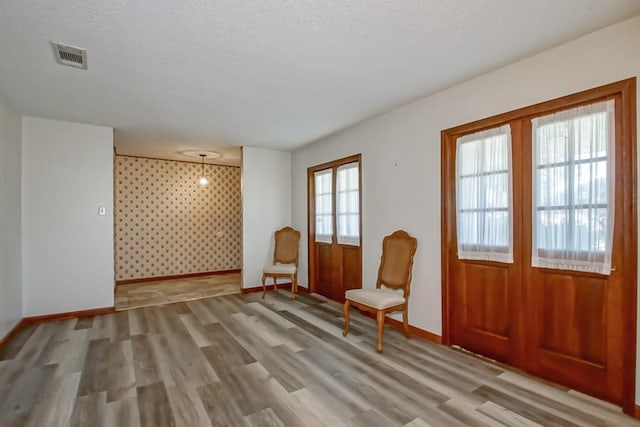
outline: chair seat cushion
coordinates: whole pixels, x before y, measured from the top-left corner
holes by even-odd
[[[382,289],[354,289],[350,290],[347,290],[345,294],[345,298],[354,302],[358,303],[378,309],[383,309],[404,303],[405,301],[404,297],[400,294],[396,292]]]
[[[263,270],[263,274],[295,274],[296,270],[296,264],[284,264],[278,263],[274,265],[266,266]]]

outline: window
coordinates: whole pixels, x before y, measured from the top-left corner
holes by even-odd
[[[332,190],[332,169],[326,169],[314,173],[315,185],[315,238],[315,242],[332,243],[333,227],[332,201],[333,197]]]
[[[463,136],[457,139],[456,172],[457,223],[458,257],[462,259],[477,259],[513,263],[512,233],[511,154],[511,136],[509,124],[504,126]]]
[[[336,181],[336,205],[337,239],[339,244],[359,245],[360,241],[359,218],[359,162],[354,162],[339,166],[337,169]]]
[[[532,265],[536,267],[554,268],[610,274],[613,233],[614,199],[614,100],[609,100],[532,119],[533,157],[533,240]]]

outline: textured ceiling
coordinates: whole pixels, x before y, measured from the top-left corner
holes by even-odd
[[[126,135],[163,135],[156,142],[167,152],[183,149],[249,145],[290,150],[387,110],[569,40],[640,13],[639,0],[266,0],[1,0],[0,5],[0,93],[19,113],[114,127]],[[56,65],[48,40],[55,40],[88,49],[88,71]],[[119,152],[131,150],[126,141],[138,140],[137,150],[154,149],[139,143],[142,138],[120,138]]]

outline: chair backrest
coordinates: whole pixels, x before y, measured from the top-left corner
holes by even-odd
[[[403,230],[399,230],[383,238],[383,246],[376,287],[379,288],[383,285],[387,287],[396,289],[403,288],[405,300],[409,295],[409,289],[411,281],[413,260],[417,247],[417,239],[411,236]]]
[[[298,265],[298,251],[300,236],[300,232],[288,226],[275,232],[275,240],[274,259],[273,263],[292,264]]]

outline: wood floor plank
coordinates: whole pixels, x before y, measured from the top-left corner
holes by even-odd
[[[79,387],[78,388],[78,396],[85,396],[107,390],[107,377],[109,366],[108,356],[110,349],[110,342],[109,338],[91,340],[87,351]]]
[[[264,382],[265,399],[278,417],[286,426],[305,426],[312,427],[324,425],[320,419],[293,395],[287,392],[280,383],[273,378],[267,378]]]
[[[16,355],[24,348],[25,344],[29,341],[31,337],[35,332],[37,328],[32,325],[32,326],[21,330],[7,343],[2,347],[0,349],[0,360],[11,360],[15,359]]]
[[[176,424],[179,426],[207,427],[211,427],[211,423],[207,413],[196,391],[195,387],[191,384],[180,384],[168,388],[167,393],[168,399],[170,403]]]
[[[36,427],[42,426],[59,427],[63,427],[68,425],[76,402],[77,390],[80,380],[80,372],[72,374],[54,378],[44,392],[44,398],[38,401],[34,407],[30,412],[26,425]]]
[[[210,324],[205,327],[216,344],[201,349],[201,350],[218,376],[222,377],[232,371],[234,367],[256,362],[255,358],[244,348],[241,345],[221,324]]]
[[[334,427],[344,427],[348,425],[346,420],[352,417],[353,413],[343,416],[336,410],[336,406],[329,404],[325,404],[323,399],[318,399],[316,395],[305,388],[293,391],[292,395],[296,397],[300,402],[304,402],[306,408],[315,415],[317,419],[322,420],[323,424]]]
[[[131,340],[117,341],[110,345],[108,362],[107,385],[107,403],[136,396],[136,383],[135,370],[133,360],[133,350]]]
[[[405,425],[404,427],[433,427],[433,426],[422,419],[418,418],[417,418],[406,424]]]
[[[569,426],[573,427],[581,425],[572,422],[552,412],[543,410],[537,407],[528,404],[517,396],[507,394],[487,386],[481,386],[473,392],[489,401],[490,401],[502,406],[507,407],[514,412],[537,423],[547,426]]]
[[[92,426],[100,427],[105,425],[106,421],[106,391],[101,392],[88,395],[79,396],[76,400],[70,420],[69,425],[71,427],[82,427],[91,425]]]
[[[93,327],[93,323],[96,318],[95,316],[90,316],[92,317],[85,317],[78,319],[78,320],[75,327],[76,330],[85,329],[90,329]]]
[[[105,410],[105,421],[104,426],[107,427],[140,427],[140,419],[138,407],[137,393],[136,391],[136,396],[108,403]]]
[[[240,423],[244,416],[238,406],[238,401],[225,393],[224,386],[220,383],[215,383],[202,386],[197,389],[197,393],[206,411],[211,423],[213,427],[224,426],[228,426]]]
[[[439,408],[461,422],[465,425],[473,425],[479,427],[502,427],[501,423],[491,418],[476,410],[477,408],[471,403],[455,399],[451,399],[439,406]]]
[[[505,425],[516,427],[543,427],[539,424],[527,419],[492,402],[489,401],[477,408],[478,412],[488,416],[496,420]]]
[[[271,408],[267,408],[260,411],[243,417],[243,423],[245,426],[266,427],[287,427],[283,422]]]
[[[131,340],[133,353],[134,372],[137,386],[147,385],[156,383],[162,380],[162,375],[157,361],[154,357],[152,341],[154,340],[154,336],[147,334],[132,336]]]
[[[164,383],[160,382],[154,384],[142,386],[137,388],[137,397],[140,425],[143,427],[174,427],[176,425],[172,410]]]
[[[54,378],[56,366],[54,365],[31,367],[22,364],[18,371],[13,372],[14,376],[9,377],[11,383],[5,384],[2,390],[2,399],[0,399],[0,419],[8,425],[23,426],[26,422],[30,413],[37,402],[43,398],[42,392]]]
[[[208,334],[203,324],[190,312],[188,313],[183,313],[179,315],[181,320],[184,324],[187,330],[198,347],[205,347],[213,344],[212,340],[209,339]]]

